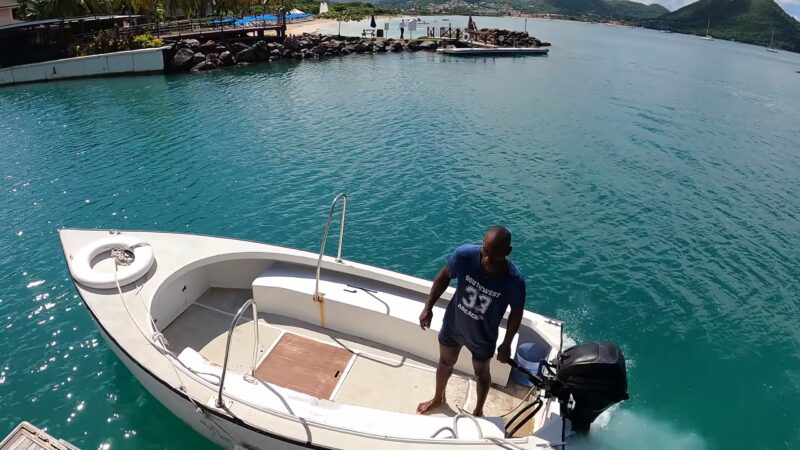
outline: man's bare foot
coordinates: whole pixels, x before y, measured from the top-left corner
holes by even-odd
[[[481,409],[477,409],[477,408],[473,411],[472,415],[476,417],[483,417],[484,415],[483,410]]]
[[[445,400],[444,395],[440,398],[435,398],[426,402],[420,403],[417,408],[417,414],[425,414],[438,407],[444,404]]]

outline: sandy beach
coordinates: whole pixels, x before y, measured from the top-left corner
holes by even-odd
[[[287,24],[287,34],[293,35],[297,35],[305,33],[320,33],[320,26],[335,23],[337,20],[321,18],[323,19],[319,18],[304,22]],[[395,16],[384,15],[375,17],[377,21],[386,20],[395,18],[408,17],[406,16]]]
[[[325,25],[333,23],[336,23],[336,21],[332,19],[314,19],[309,21],[297,23],[293,23],[287,24],[287,34],[291,34],[293,35],[307,33],[318,33],[320,25]]]

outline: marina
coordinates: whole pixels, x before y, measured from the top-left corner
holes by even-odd
[[[584,444],[567,439],[567,450],[795,448],[798,392],[790,374],[799,370],[792,332],[799,267],[796,257],[798,202],[798,60],[776,26],[774,53],[766,51],[771,29],[762,46],[734,43],[714,29],[712,43],[691,35],[555,20],[479,17],[481,28],[521,31],[553,44],[547,58],[453,57],[429,51],[403,51],[236,66],[206,73],[121,76],[14,85],[0,89],[0,187],[0,241],[5,249],[0,259],[0,392],[6,413],[0,419],[3,436],[25,419],[81,449],[136,450],[146,448],[215,450],[230,442],[308,444],[307,422],[314,443],[369,438],[372,418],[400,417],[373,426],[399,443],[403,436],[428,442],[438,428],[448,427],[433,439],[440,446],[471,446],[467,439],[495,436],[505,444],[558,442],[542,428],[544,405],[529,420],[507,423],[545,390],[521,387],[519,374],[494,356],[483,420],[454,417],[474,411],[478,388],[473,368],[462,360],[446,388],[448,406],[430,416],[414,414],[420,402],[431,398],[434,381],[436,334],[449,291],[433,313],[432,329],[423,331],[415,321],[432,282],[456,247],[478,242],[486,229],[499,223],[514,233],[512,260],[526,279],[525,319],[513,347],[519,357],[525,343],[553,350],[545,317],[563,325],[565,351],[596,340],[616,343],[624,356],[631,398],[606,409],[594,422]],[[152,244],[153,262],[146,274],[118,289],[107,278],[73,283],[70,255],[107,238],[127,236]],[[319,279],[325,307],[314,301],[317,257],[331,197],[344,190],[348,195],[347,226],[338,263],[339,215],[334,215]],[[249,304],[234,327],[224,383],[220,381],[231,323],[250,298],[257,304],[256,321]],[[112,273],[113,260],[101,254],[86,263],[92,271]],[[359,36],[368,23],[342,22],[342,34]],[[339,28],[336,22],[315,24],[324,35]],[[286,399],[294,415],[286,411],[268,385]],[[403,419],[419,425],[420,433],[398,425]],[[448,17],[455,27],[467,23],[467,17]],[[342,316],[363,318],[356,324],[340,323]],[[562,411],[558,401],[550,398],[550,412]]]

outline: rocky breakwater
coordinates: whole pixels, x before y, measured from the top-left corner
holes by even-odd
[[[197,72],[258,62],[272,62],[286,60],[319,59],[350,54],[434,51],[441,45],[450,45],[467,46],[463,43],[452,41],[373,39],[350,37],[337,37],[325,35],[304,34],[300,36],[291,36],[275,41],[260,40],[251,45],[240,42],[217,43],[210,40],[204,43],[191,39],[182,40],[172,45],[166,54],[167,64],[170,71],[180,72],[191,71]]]
[[[501,47],[543,47],[552,45],[548,42],[541,41],[525,32],[513,31],[501,29],[492,29],[485,28],[475,31],[468,31],[470,40]]]

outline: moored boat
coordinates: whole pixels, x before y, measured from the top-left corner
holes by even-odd
[[[475,384],[468,375],[473,370],[469,353],[462,351],[447,392],[448,404],[430,415],[415,415],[415,405],[433,392],[435,365],[438,355],[437,333],[453,290],[449,289],[435,306],[433,322],[428,330],[420,330],[418,317],[431,286],[429,281],[341,259],[346,197],[338,196],[344,200],[337,258],[323,256],[336,199],[331,207],[319,254],[254,242],[199,235],[158,232],[61,229],[60,239],[75,286],[109,346],[147,390],[177,416],[206,437],[227,448],[456,448],[485,449],[505,446],[525,449],[564,448],[570,419],[573,430],[586,431],[596,416],[613,404],[628,397],[624,360],[616,346],[599,342],[563,349],[562,322],[526,310],[520,330],[513,339],[512,354],[523,344],[537,348],[541,358],[539,373],[526,374],[533,386],[523,386],[510,379],[510,366],[491,360],[492,387],[481,418],[466,413],[475,402]]]

